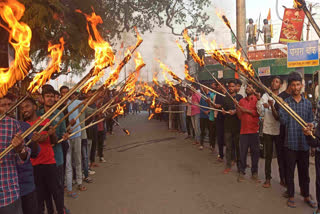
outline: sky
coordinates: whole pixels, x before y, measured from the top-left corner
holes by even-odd
[[[166,27],[157,28],[151,33],[146,33],[141,36],[145,40],[140,47],[139,50],[147,66],[142,70],[140,75],[142,80],[152,80],[153,72],[159,72],[160,70],[159,66],[155,59],[159,59],[168,66],[179,76],[183,78],[184,64],[185,57],[184,56],[176,45],[175,40],[178,39],[183,46],[182,38],[175,36],[170,33],[170,29]],[[207,36],[206,37],[209,41],[216,40],[217,43],[227,48],[232,47],[231,36],[230,32],[224,24],[216,15],[216,10],[224,12],[227,16],[231,23],[232,28],[236,31],[236,0],[212,0],[211,7],[206,10],[210,16],[210,22],[216,30]],[[271,11],[271,19],[274,29],[274,37],[271,43],[278,42],[281,28],[281,21],[277,15],[277,11],[281,19],[283,16],[284,10],[283,6],[291,9],[293,5],[293,0],[278,0],[278,7],[276,6],[277,0],[246,0],[246,19],[252,18],[256,23],[261,13],[261,29],[262,27],[262,20],[266,18],[270,7]],[[51,81],[51,84],[58,88],[62,85],[65,80],[76,82],[79,81],[80,77],[75,75],[61,75],[57,81]],[[125,35],[124,44],[128,46],[135,44],[136,40],[135,35]],[[320,1],[318,6],[312,11],[318,13],[314,17],[317,23],[320,23]],[[134,69],[134,63],[132,59],[131,61],[126,67],[127,74]],[[311,31],[310,40],[315,40],[319,39],[312,28]],[[201,48],[202,46],[199,40],[195,45],[196,49]],[[124,78],[125,74],[124,70],[120,75],[120,81]],[[106,75],[101,79],[104,80],[108,77],[109,70],[107,70]],[[158,77],[160,81],[164,79],[160,73]],[[315,3],[319,0],[312,0],[307,2]],[[262,44],[261,39],[257,44]]]

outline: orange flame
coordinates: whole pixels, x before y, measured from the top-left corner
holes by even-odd
[[[8,29],[0,24],[0,26],[5,28],[9,33],[9,42],[15,50],[15,58],[14,62],[10,64],[9,68],[0,68],[0,97],[4,96],[11,87],[18,81],[24,79],[28,72],[31,67],[31,60],[29,56],[31,38],[32,36],[32,32],[29,26],[23,22],[19,22],[24,13],[25,9],[24,5],[15,0],[8,0],[0,2],[0,14],[2,19],[8,24]]]
[[[180,78],[167,66],[164,64],[159,60],[156,60],[160,63],[160,67],[165,71],[169,73],[172,77],[174,79],[180,83],[182,82]]]
[[[187,99],[184,97],[180,97],[180,101],[185,102],[183,103],[187,103]]]
[[[303,2],[305,5],[305,1],[303,0],[294,0],[294,8],[299,9],[301,9],[303,6]]]
[[[150,86],[146,83],[145,82],[144,87],[146,90],[147,93],[149,91],[153,96],[158,97],[160,96],[155,92],[155,91],[152,86]]]
[[[104,85],[106,88],[116,83],[119,77],[120,73],[122,69],[127,63],[131,58],[132,56],[132,52],[128,49],[125,56],[124,61],[123,59],[114,71],[113,71],[105,82]],[[140,46],[140,45],[143,41],[143,40],[138,32],[136,27],[133,28],[135,29],[137,36],[137,42],[135,46],[132,50],[133,50]]]
[[[153,118],[154,114],[152,113],[148,118],[148,120],[151,120]]]
[[[185,53],[183,48],[181,44],[180,44],[178,40],[176,40],[176,43],[179,48],[182,52],[184,54]]]
[[[127,129],[123,129],[123,130],[129,137],[130,133]]]
[[[206,53],[212,56],[211,57],[217,61],[221,64],[223,65],[227,65],[227,62],[225,54],[223,51],[218,49],[217,46],[216,42],[214,40],[210,43],[210,47],[208,42],[204,37],[204,35],[202,35],[201,38],[202,44],[204,45]]]
[[[184,69],[185,77],[186,79],[191,82],[195,82],[195,80],[189,73],[188,69],[188,65],[186,63],[185,65],[185,71]]]
[[[162,112],[162,108],[161,103],[159,106],[158,104],[155,110],[155,113],[161,113]]]
[[[136,83],[138,79],[139,75],[139,71],[145,66],[143,59],[140,53],[138,51],[134,60],[136,65],[136,72],[129,76],[127,83],[124,89],[125,92],[128,92],[128,97],[132,96],[135,92]]]
[[[193,47],[193,42],[192,42],[190,37],[188,35],[187,29],[185,29],[183,33],[183,36],[185,40],[189,45],[189,50],[190,54],[196,63],[197,62],[200,66],[204,66],[204,60],[200,58],[196,52],[195,51]]]
[[[114,119],[115,118],[120,115],[123,115],[124,113],[124,106],[126,105],[122,106],[119,104],[118,104],[115,112],[112,118]]]
[[[173,90],[175,96],[175,100],[178,102],[180,101],[178,92],[176,88],[174,87],[173,82],[168,79],[164,70],[163,71],[162,73],[164,77],[166,82]]]
[[[65,43],[63,37],[61,37],[59,41],[60,41],[60,44],[57,44],[53,45],[49,42],[48,48],[48,52],[50,52],[50,56],[51,60],[49,63],[48,67],[44,70],[36,75],[33,79],[28,88],[29,92],[34,93],[51,78],[51,76],[55,71],[60,72],[60,66],[63,53],[64,49],[64,45]]]
[[[255,73],[252,67],[252,64],[248,63],[242,56],[241,58],[241,51],[239,50],[234,49],[236,48],[232,48],[231,47],[230,52],[228,55],[229,60],[235,64],[237,69],[238,69],[242,72],[249,77],[254,77]]]
[[[153,83],[158,86],[159,86],[159,83],[156,77],[154,75],[153,79]]]
[[[156,108],[155,107],[155,97],[153,97],[152,104],[150,107],[152,109]]]
[[[96,15],[95,11],[90,15],[86,14],[79,10],[76,10],[76,12],[81,13],[86,17],[87,22],[87,26],[86,26],[89,36],[88,43],[91,48],[95,50],[95,66],[92,74],[90,75],[95,76],[83,89],[85,93],[90,90],[90,89],[104,74],[104,73],[103,69],[114,64],[115,58],[115,56],[109,43],[104,40],[101,36],[97,28],[97,24],[102,24],[103,22],[100,16]],[[90,30],[90,26],[91,26],[92,32],[93,30],[93,36]]]

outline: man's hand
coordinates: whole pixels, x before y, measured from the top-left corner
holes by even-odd
[[[263,106],[266,110],[267,109],[271,106],[267,103],[264,103]]]
[[[54,127],[52,126],[50,126],[48,131],[48,135],[51,136],[56,134],[56,131]]]
[[[68,140],[69,139],[69,135],[70,135],[68,132],[64,134],[62,138],[64,141]]]
[[[226,112],[222,107],[222,114],[225,115],[226,113]]]
[[[303,135],[310,136],[313,134],[313,124],[309,123],[308,122],[307,127],[303,128],[303,132],[305,134]]]
[[[69,121],[69,124],[72,126],[74,126],[76,123],[75,119],[71,119],[73,120]]]
[[[216,104],[215,107],[216,108],[220,108],[223,107],[219,104]]]
[[[311,148],[311,156],[314,157],[315,155],[315,148]]]
[[[268,100],[269,107],[270,105],[272,107],[274,105],[274,101],[270,99],[271,100]]]
[[[16,153],[20,153],[23,149],[24,148],[23,143],[24,141],[20,134],[16,134],[12,140],[11,143],[14,148],[14,149]]]
[[[37,132],[34,132],[31,138],[31,140],[34,142],[38,142],[36,143],[40,142],[41,136],[41,134]]]

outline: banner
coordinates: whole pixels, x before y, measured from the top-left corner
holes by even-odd
[[[287,45],[288,49],[287,60],[287,67],[291,68],[294,67],[299,67],[318,66],[319,64],[319,57],[318,44],[318,40],[314,40],[316,41],[308,41],[302,42],[288,43]]]
[[[266,67],[259,67],[258,70],[259,76],[270,76],[271,75],[270,66]]]
[[[305,15],[303,11],[304,10],[299,10],[286,8],[284,12],[284,15],[281,29],[279,42],[282,43],[297,42],[301,40],[302,33]]]

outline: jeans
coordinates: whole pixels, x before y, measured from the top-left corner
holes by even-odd
[[[195,130],[195,138],[196,142],[200,142],[200,114],[196,114],[196,115],[191,116],[192,125],[194,130]]]
[[[309,195],[309,186],[310,182],[309,171],[309,151],[294,151],[287,148],[286,150],[287,172],[287,188],[289,197],[294,197],[295,189],[294,178],[295,168],[297,164],[299,179],[299,184],[301,191],[302,196],[304,197],[308,197]]]
[[[88,140],[86,139],[82,139],[81,142],[82,159],[82,167],[84,175],[85,179],[86,178],[89,176],[88,169],[89,171],[88,164],[89,164],[88,161]]]
[[[315,160],[316,176],[316,196],[318,204],[318,209],[320,209],[320,152],[318,151],[317,150],[315,156]]]
[[[224,136],[226,148],[226,166],[227,168],[231,168],[232,162],[234,160],[236,161],[238,169],[239,171],[240,165],[240,158],[239,139],[239,130],[226,130],[225,128]],[[235,148],[235,158],[233,158],[233,148]]]
[[[248,150],[250,147],[251,157],[251,162],[252,166],[251,169],[252,175],[256,174],[258,173],[258,169],[259,153],[260,153],[259,146],[259,135],[257,134],[241,134],[240,137],[240,173],[245,174],[245,172],[247,164],[247,156]]]
[[[75,170],[76,174],[76,181],[78,185],[81,185],[82,183],[82,172],[81,153],[81,137],[75,137],[77,138],[70,139],[69,144],[70,142],[70,147],[67,154],[66,174],[66,179],[67,189],[68,191],[72,191],[72,185],[73,175],[72,164],[74,163]]]
[[[277,135],[273,135],[263,134],[264,151],[265,159],[265,178],[266,180],[270,180],[272,179],[271,172],[271,167],[273,156],[273,149],[274,143],[276,144],[279,139],[279,136]]]
[[[88,159],[88,163],[91,159],[91,155],[92,141],[91,139],[87,139],[87,145]]]
[[[224,157],[224,119],[217,119],[216,122],[216,133],[217,141],[219,149],[219,157],[223,159]]]
[[[23,214],[21,206],[22,206],[21,204],[21,200],[20,198],[18,199],[12,203],[4,207],[0,207],[0,213],[3,214]]]
[[[35,189],[34,191],[24,196],[21,196],[21,198],[23,214],[37,214],[38,212],[38,204],[37,193]],[[1,211],[0,213],[2,213]]]
[[[281,138],[281,136],[279,136],[279,138],[275,145],[276,145],[277,160],[279,169],[280,181],[284,182],[285,184],[287,183],[286,180],[286,161],[286,146],[285,148],[284,143],[285,139]]]
[[[179,110],[184,112],[179,114],[180,118],[180,123],[181,131],[185,133],[186,132],[187,132],[186,117],[186,106],[182,106],[185,104],[183,104],[179,106]]]
[[[200,128],[201,132],[200,137],[200,143],[203,147],[204,142],[204,138],[206,134],[206,129],[210,130],[209,129],[209,119],[207,118],[200,118]]]
[[[209,142],[212,148],[215,149],[216,139],[216,122],[214,121],[210,121],[209,119]]]
[[[195,133],[193,128],[192,125],[191,116],[186,116],[186,125],[188,136],[192,136],[195,137]]]
[[[103,131],[98,131],[98,154],[99,158],[104,157],[103,154],[103,148],[105,137],[105,132]]]
[[[58,170],[56,164],[49,164],[45,165],[38,165],[34,166],[34,175],[37,194],[38,204],[39,210],[39,214],[43,214],[44,212],[44,202],[48,195],[52,195],[52,197],[55,203],[56,209],[58,214],[63,214],[64,212],[63,207],[64,209],[64,200],[62,196],[61,198],[61,191],[62,187],[60,187],[60,184]]]

